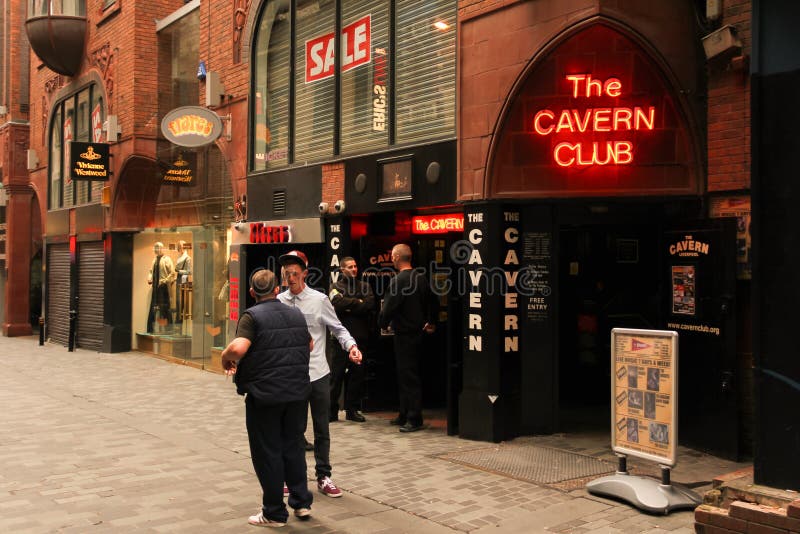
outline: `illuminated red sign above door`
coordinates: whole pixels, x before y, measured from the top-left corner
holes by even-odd
[[[464,226],[464,217],[462,213],[457,213],[453,214],[447,214],[429,215],[413,216],[411,231],[415,234],[439,234],[451,232],[463,232]]]
[[[569,141],[575,134],[588,132],[617,132],[637,130],[653,130],[655,123],[655,107],[635,107],[609,107],[578,109],[579,108],[565,109],[555,112],[550,109],[544,109],[537,112],[533,118],[535,134],[543,136],[564,134],[568,140],[558,143],[553,150],[553,158],[556,164],[563,167],[599,165],[624,165],[633,163],[633,143],[628,140],[609,140],[604,143],[595,141],[590,144],[581,142]],[[573,98],[577,100],[603,96],[616,97],[621,96],[622,83],[615,77],[603,81],[592,79],[591,74],[576,74],[564,76],[573,87]]]
[[[696,194],[701,165],[680,100],[658,63],[633,39],[606,24],[596,24],[564,40],[531,69],[509,107],[498,135],[490,169],[491,196],[506,197],[607,196],[655,194]]]

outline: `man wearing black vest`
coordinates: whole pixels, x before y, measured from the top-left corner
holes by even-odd
[[[394,348],[398,383],[399,415],[390,422],[400,426],[400,432],[414,432],[423,429],[422,402],[422,385],[420,371],[420,361],[423,344],[424,334],[432,334],[435,330],[436,300],[426,277],[421,271],[413,269],[411,264],[412,252],[407,244],[397,244],[392,249],[391,256],[393,264],[398,273],[390,282],[384,298],[378,321],[381,328],[386,328],[391,325],[394,332]]]
[[[253,466],[263,491],[262,508],[258,514],[249,517],[248,522],[254,526],[277,527],[284,526],[288,518],[288,512],[283,501],[283,487],[284,479],[289,490],[288,505],[294,509],[295,516],[304,520],[310,518],[313,498],[307,487],[306,460],[303,448],[307,403],[310,394],[309,365],[311,338],[304,318],[301,312],[283,304],[276,299],[279,289],[276,277],[272,271],[260,268],[251,275],[249,292],[257,302],[242,314],[238,324],[236,336],[221,354],[222,365],[228,375],[233,374],[238,394],[245,395],[246,423]]]

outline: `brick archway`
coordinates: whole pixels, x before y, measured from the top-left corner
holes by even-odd
[[[153,225],[157,199],[161,185],[155,160],[139,156],[133,156],[125,162],[115,189],[115,196],[112,205],[110,228],[114,230],[124,230],[145,228]]]

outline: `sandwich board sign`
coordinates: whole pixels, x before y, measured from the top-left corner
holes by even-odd
[[[687,488],[670,483],[670,469],[677,463],[678,423],[678,333],[671,331],[615,328],[611,333],[611,446],[619,458],[619,468],[616,474],[591,481],[587,486],[589,493],[619,498],[651,513],[668,513],[674,509],[695,508],[702,500],[699,495]],[[627,472],[626,461],[628,455],[659,463],[662,473],[661,481],[648,477],[632,476]]]

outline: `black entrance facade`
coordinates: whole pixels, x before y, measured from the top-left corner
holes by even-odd
[[[436,296],[436,332],[425,336],[420,362],[423,410],[426,420],[435,425],[446,425],[449,434],[458,434],[458,397],[461,387],[461,298],[458,284],[459,266],[453,261],[452,252],[462,240],[463,214],[459,207],[433,209],[416,209],[360,214],[349,217],[329,217],[324,220],[328,250],[328,276],[331,281],[340,276],[338,268],[342,258],[352,255],[359,267],[359,277],[370,284],[376,298],[376,309],[364,361],[366,376],[362,408],[365,412],[392,411],[398,408],[397,381],[392,332],[379,329],[376,318],[386,289],[395,272],[391,260],[391,250],[395,244],[408,244],[412,251],[412,266],[423,270]]]
[[[575,431],[607,431],[610,424],[610,336],[612,328],[667,329],[679,333],[679,443],[733,458],[739,457],[738,441],[743,408],[738,390],[742,381],[736,361],[735,219],[704,219],[698,200],[656,199],[642,201],[604,200],[517,204],[490,202],[466,206],[464,241],[469,247],[463,267],[468,286],[464,299],[463,389],[459,398],[462,437],[500,442],[524,434]]]

